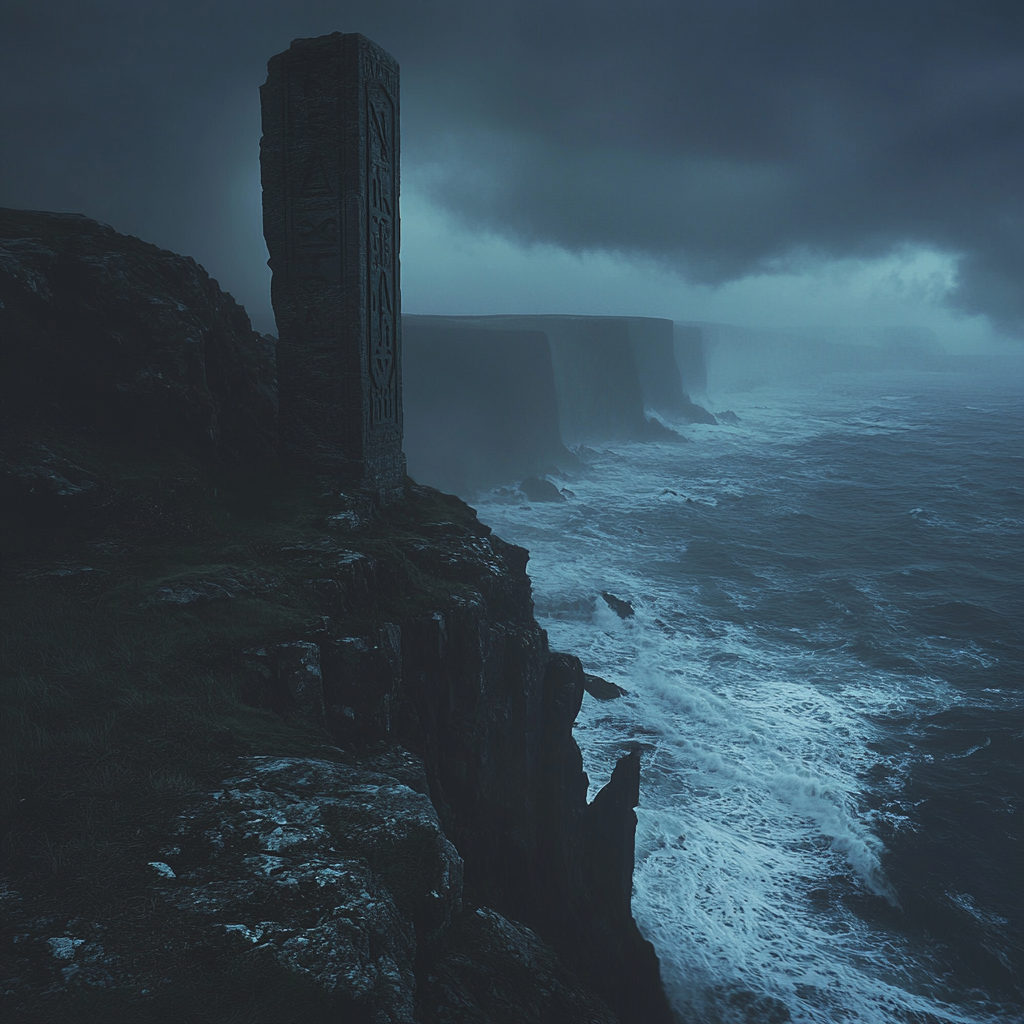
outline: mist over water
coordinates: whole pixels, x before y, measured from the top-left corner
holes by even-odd
[[[616,757],[633,741],[645,751],[633,903],[641,928],[657,947],[672,1000],[695,1021],[992,1021],[1019,1020],[1024,1008],[1018,965],[1024,961],[1024,914],[1020,883],[1024,660],[1024,390],[1020,377],[876,370],[714,394],[716,407],[736,410],[739,425],[680,428],[694,444],[627,443],[580,453],[589,467],[565,484],[575,495],[563,504],[509,504],[496,493],[476,502],[481,517],[506,538],[529,547],[537,614],[555,649],[577,653],[587,669],[626,687],[629,696],[603,704],[586,697],[576,730],[594,793],[607,779]],[[636,616],[621,620],[598,595],[605,590],[634,604]]]

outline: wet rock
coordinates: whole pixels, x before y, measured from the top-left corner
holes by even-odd
[[[551,481],[533,476],[524,479],[519,486],[520,491],[532,502],[555,502],[566,501],[565,497]]]
[[[660,969],[653,945],[642,937],[631,913],[632,880],[635,854],[636,807],[639,802],[640,754],[634,750],[619,759],[607,785],[600,790],[584,813],[582,828],[581,874],[587,898],[582,911],[586,939],[606,958],[600,991],[617,1010],[623,1023],[648,1024],[673,1021],[673,1016],[660,983]]]
[[[584,685],[586,692],[596,699],[604,701],[611,700],[626,695],[628,691],[623,688],[596,675],[585,673],[584,678]]]
[[[686,442],[690,440],[667,426],[655,417],[647,417],[647,426],[645,435],[648,440],[657,441]]]
[[[612,611],[614,611],[621,619],[625,619],[635,616],[635,611],[631,603],[621,599],[607,592],[601,592],[601,596]]]
[[[714,415],[706,409],[687,398],[681,413],[683,420],[689,423],[701,423],[711,425],[716,425],[718,421]]]
[[[740,418],[732,410],[727,410],[718,414],[718,418],[719,422],[734,425],[738,424],[740,422]]]
[[[182,931],[201,930],[210,944],[244,943],[276,966],[309,979],[341,1005],[357,1007],[373,1021],[413,1021],[415,958],[442,943],[462,903],[462,860],[442,832],[429,799],[391,777],[319,759],[258,757],[244,760],[242,770],[189,809],[179,825],[168,859],[177,877],[153,883],[189,922]]]

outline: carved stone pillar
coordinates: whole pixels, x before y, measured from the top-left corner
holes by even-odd
[[[389,502],[400,494],[404,478],[399,251],[399,68],[391,56],[361,34],[338,34],[296,41],[269,61],[267,82],[261,88],[263,131],[261,146],[264,228],[272,272],[272,300],[278,327],[278,376],[281,441],[286,460],[330,485],[356,485]]]

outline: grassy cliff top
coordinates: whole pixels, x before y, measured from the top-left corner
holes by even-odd
[[[479,599],[478,566],[456,556],[490,533],[463,502],[408,482],[405,501],[383,512],[359,497],[321,493],[279,471],[234,478],[214,477],[178,451],[152,452],[54,430],[44,437],[8,437],[0,454],[7,493],[1,538],[0,619],[3,628],[0,733],[2,856],[8,870],[35,894],[41,914],[49,904],[87,916],[132,903],[134,877],[142,883],[155,841],[185,802],[245,753],[345,757],[324,731],[301,717],[252,706],[246,699],[239,657],[248,649],[289,641],[363,635],[383,622],[400,622],[460,599]]]

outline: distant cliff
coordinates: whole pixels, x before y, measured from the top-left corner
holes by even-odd
[[[693,403],[682,388],[671,321],[652,318],[554,315],[424,316],[403,315],[403,333],[406,356],[406,409],[419,425],[419,438],[409,445],[410,467],[419,467],[424,479],[466,492],[476,488],[515,482],[514,464],[520,477],[547,472],[550,466],[565,466],[564,446],[627,440],[664,439],[675,435],[647,416],[648,411],[682,422],[715,422],[713,415]],[[491,400],[496,388],[503,392],[499,400]]]
[[[707,391],[707,363],[705,336],[705,327],[699,324],[685,323],[675,323],[674,328],[674,351],[677,364],[684,388],[690,396],[704,396]]]
[[[0,327],[6,365],[0,467],[8,500],[0,510],[5,677],[16,680],[0,726],[3,1010],[5,1020],[281,1020],[432,1023],[523,1021],[657,1024],[671,1020],[653,947],[641,937],[630,910],[640,755],[624,750],[610,781],[591,803],[572,727],[585,693],[580,661],[551,651],[534,617],[525,550],[501,541],[459,500],[407,480],[404,500],[383,510],[356,494],[320,493],[275,466],[271,343],[252,332],[244,313],[196,264],[76,216],[0,212]],[[535,406],[541,440],[552,438],[550,394]],[[544,354],[535,337],[532,357],[508,363],[512,378]]]
[[[434,318],[403,317],[404,376],[410,383],[405,393],[406,453],[411,474],[445,490],[465,494],[474,488],[507,484],[555,466],[566,466],[575,462],[561,440],[550,346],[545,335],[536,330],[491,330],[457,324],[438,324]]]

